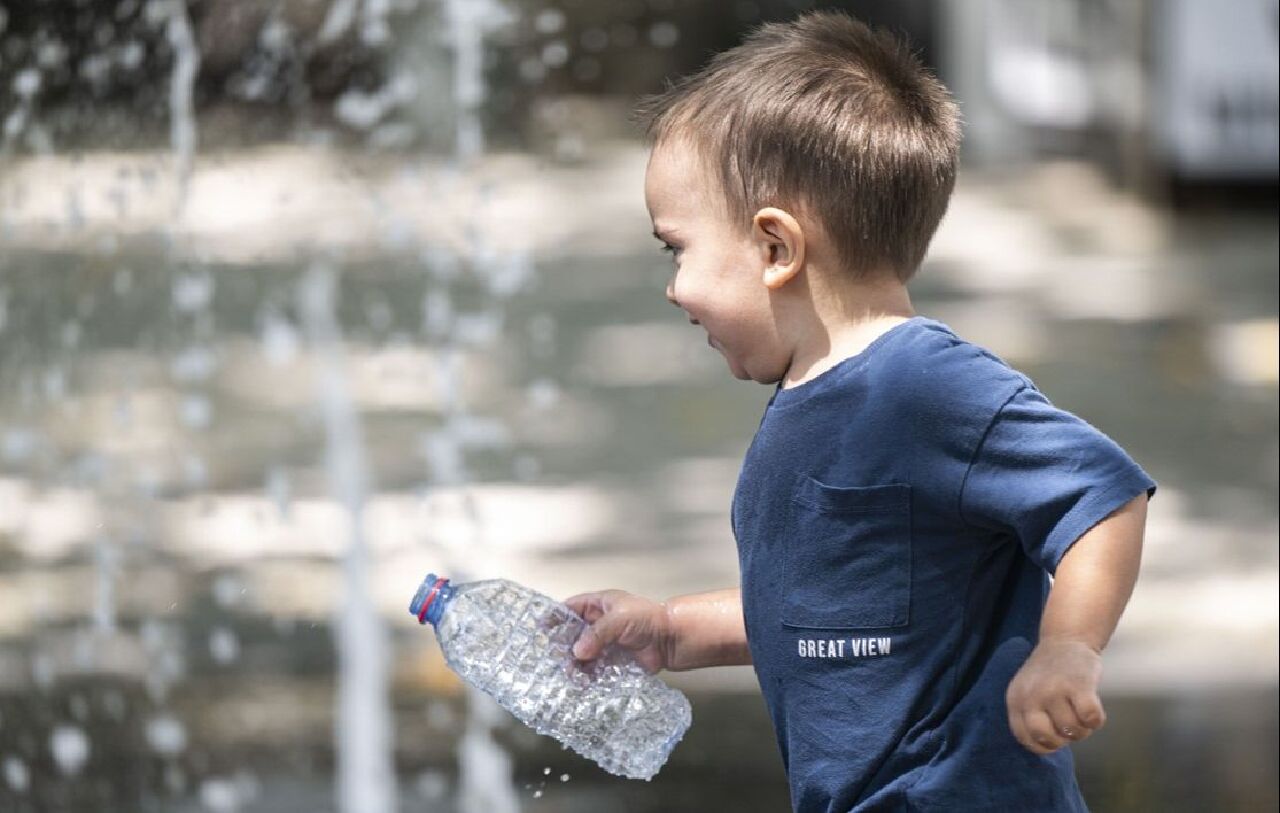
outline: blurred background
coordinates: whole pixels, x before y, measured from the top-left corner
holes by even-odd
[[[1111,434],[1158,480],[1140,583],[1106,659],[1107,729],[1075,749],[1085,795],[1097,811],[1277,809],[1277,504],[1277,0],[1011,0],[818,3],[798,0],[32,0],[0,3],[0,811],[459,811],[787,811],[786,781],[753,673],[747,666],[667,675],[693,699],[694,726],[652,783],[623,781],[534,734],[445,669],[432,634],[404,611],[428,569],[463,579],[509,577],[557,597],[613,586],[658,598],[738,583],[728,501],[771,388],[738,382],[662,295],[671,266],[652,239],[641,188],[647,152],[626,117],[637,96],[695,68],[759,23],[829,6],[904,33],[961,100],[967,123],[962,178],[913,293],[917,308],[1025,370],[1053,400]]]

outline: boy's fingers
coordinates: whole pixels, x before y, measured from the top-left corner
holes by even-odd
[[[1024,716],[1024,723],[1031,742],[1031,750],[1036,753],[1043,754],[1051,753],[1059,748],[1064,744],[1064,740],[1054,729],[1052,721],[1047,713],[1042,710],[1028,711]]]
[[[1068,698],[1062,697],[1051,702],[1046,708],[1055,732],[1067,741],[1079,741],[1088,736],[1092,730],[1085,726],[1078,717]]]
[[[1106,722],[1106,714],[1101,702],[1096,693],[1091,692],[1075,696],[1069,699],[1077,717],[1084,726],[1092,731],[1101,728]]]
[[[590,592],[588,593],[582,593],[569,597],[562,602],[579,615],[582,616],[587,609],[593,605],[598,605],[600,596],[596,593]]]
[[[587,593],[578,595],[565,600],[564,604],[589,624],[595,622],[605,614],[602,596],[598,593]]]

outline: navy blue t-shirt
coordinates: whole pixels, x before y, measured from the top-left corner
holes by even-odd
[[[1083,811],[1069,750],[1038,757],[1017,744],[1006,720],[1005,689],[1036,643],[1050,575],[1067,549],[1098,521],[1156,484],[1113,441],[1079,418],[1052,406],[1028,378],[936,321],[918,316],[888,330],[863,351],[801,385],[775,391],[742,466],[731,513],[741,566],[743,608],[749,645],[790,783],[793,808],[799,813],[889,810]]]

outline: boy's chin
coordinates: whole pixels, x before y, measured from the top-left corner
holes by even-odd
[[[751,381],[765,385],[775,384],[782,378],[782,374],[772,374],[768,372],[760,372],[749,370],[726,355],[725,360],[731,374],[735,378],[742,381]]]

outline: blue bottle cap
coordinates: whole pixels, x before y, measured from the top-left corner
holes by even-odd
[[[438,622],[448,598],[452,593],[452,589],[449,585],[449,579],[440,577],[433,573],[428,573],[415,594],[409,608],[410,613],[416,616],[421,624],[431,623],[433,626]]]

